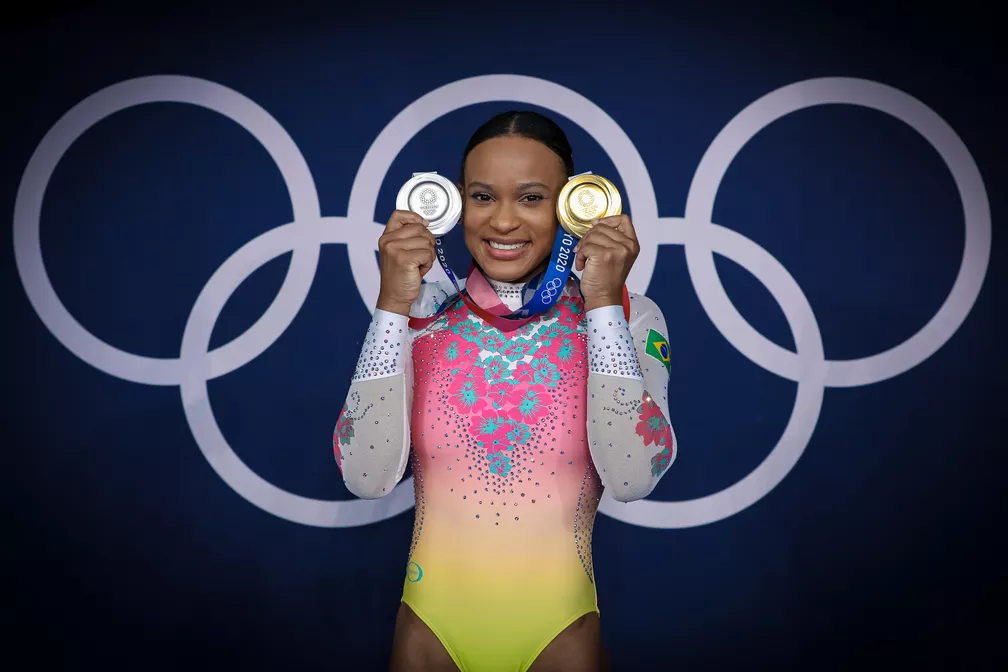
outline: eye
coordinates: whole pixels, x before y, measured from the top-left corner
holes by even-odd
[[[490,201],[491,199],[490,195],[484,192],[475,192],[470,195],[470,198],[477,201],[486,203]]]
[[[524,201],[533,203],[545,200],[545,197],[540,194],[527,194],[523,199]]]

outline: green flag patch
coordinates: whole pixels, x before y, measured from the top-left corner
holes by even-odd
[[[671,364],[669,345],[667,339],[656,331],[651,329],[648,334],[646,349],[647,354],[659,360],[665,366],[666,370],[670,372]]]

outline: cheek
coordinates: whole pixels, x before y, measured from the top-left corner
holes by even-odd
[[[467,233],[477,233],[483,230],[486,226],[490,216],[486,208],[464,208],[460,220],[461,225]]]
[[[460,225],[466,238],[476,235],[482,227],[482,224],[479,217],[464,212]]]
[[[463,227],[463,234],[465,241],[469,244],[482,239],[482,237],[479,232],[480,231],[479,227],[475,226],[473,222],[467,221]]]
[[[554,216],[542,216],[529,223],[529,228],[533,232],[535,244],[538,247],[551,248],[554,242],[558,226]]]

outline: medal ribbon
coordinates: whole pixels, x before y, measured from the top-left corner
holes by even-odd
[[[574,242],[574,237],[561,228],[558,232],[551,255],[551,260],[532,296],[520,309],[512,312],[504,305],[476,266],[472,265],[464,291],[460,286],[454,273],[448,264],[441,237],[435,237],[435,250],[438,261],[460,297],[471,311],[503,332],[509,332],[519,328],[552,306],[561,296],[571,271]],[[432,322],[455,301],[455,297],[449,297],[432,316],[425,318],[409,317],[409,324],[411,329],[421,329]],[[623,310],[625,317],[629,322],[629,295],[625,284],[623,290]]]

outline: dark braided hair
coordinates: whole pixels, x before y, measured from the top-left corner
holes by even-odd
[[[551,119],[537,112],[513,110],[497,114],[478,128],[473,134],[464,150],[460,172],[460,182],[464,182],[464,169],[467,156],[474,147],[491,138],[509,136],[519,136],[538,141],[548,147],[562,160],[568,177],[574,175],[574,163],[570,144],[563,130]]]

